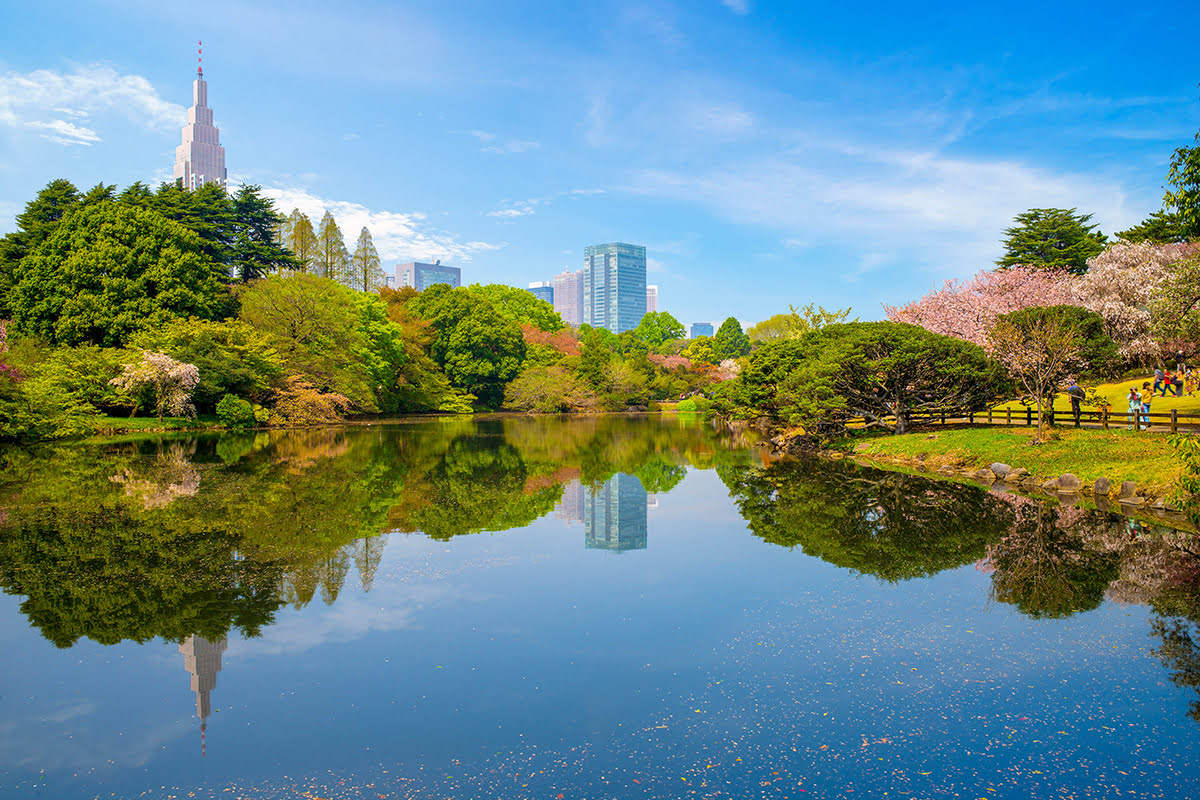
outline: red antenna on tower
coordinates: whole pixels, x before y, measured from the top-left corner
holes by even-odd
[[[202,69],[202,40],[198,40],[198,66],[197,73],[200,77],[203,74]]]

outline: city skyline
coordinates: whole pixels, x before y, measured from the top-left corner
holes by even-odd
[[[458,14],[453,4],[356,2],[343,10],[216,1],[208,9],[219,30],[174,6],[17,5],[6,16],[8,40],[0,65],[0,233],[13,230],[16,213],[50,180],[63,177],[80,186],[173,180],[170,165],[190,100],[180,77],[195,69],[195,42],[203,39],[223,145],[231,152],[229,184],[259,183],[285,214],[297,207],[316,220],[327,207],[345,232],[370,227],[385,263],[441,260],[469,269],[473,282],[523,286],[574,266],[581,242],[638,241],[649,247],[649,281],[670,287],[667,309],[681,320],[736,318],[753,322],[807,301],[879,319],[880,303],[912,300],[949,278],[964,278],[992,265],[1014,215],[1035,207],[1079,208],[1111,235],[1159,209],[1167,163],[1174,148],[1191,144],[1200,118],[1186,35],[1200,12],[1192,7],[1142,9],[1132,18],[1116,3],[1096,3],[1082,16],[1067,8],[1029,10],[983,7],[907,10],[880,5],[863,14],[780,2],[588,3],[554,10],[523,3]],[[566,32],[604,30],[581,55]],[[299,122],[293,97],[320,111]],[[267,21],[288,18],[286,33]]]

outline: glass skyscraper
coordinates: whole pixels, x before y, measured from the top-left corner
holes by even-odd
[[[610,243],[586,247],[583,275],[583,322],[618,333],[635,328],[646,313],[646,247],[623,243]]]
[[[449,284],[452,288],[461,286],[461,269],[442,265],[440,260],[433,264],[418,262],[403,263],[396,266],[396,273],[397,283],[401,286],[409,286],[421,291],[435,284],[440,283]]]
[[[616,474],[594,493],[583,490],[583,518],[585,529],[585,548],[622,552],[647,548],[648,536],[647,514],[648,496],[640,481],[636,476],[628,474]]]

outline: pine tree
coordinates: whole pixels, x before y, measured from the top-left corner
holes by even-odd
[[[22,259],[50,236],[64,215],[80,202],[81,195],[72,183],[64,179],[57,179],[49,182],[16,218],[17,230],[0,239],[0,320],[13,316],[10,304],[12,290],[20,279],[20,264]]]
[[[365,292],[374,292],[384,284],[384,276],[379,255],[368,229],[364,226],[359,235],[354,253],[350,260],[348,285],[352,288]]]
[[[273,202],[260,194],[261,186],[243,185],[233,199],[234,239],[233,249],[234,261],[234,276],[244,283],[272,273],[296,269],[296,259],[275,242],[276,228],[284,219],[275,209]]]
[[[1096,224],[1088,224],[1092,214],[1075,214],[1076,209],[1053,209],[1031,209],[1015,217],[1016,225],[1005,230],[1005,255],[995,263],[1005,268],[1017,265],[1066,270],[1075,274],[1081,274],[1087,271],[1087,259],[1102,252],[1108,237],[1095,230]]]
[[[314,265],[318,247],[317,237],[311,222],[308,217],[295,208],[289,218],[285,243],[285,247],[291,251],[297,260],[299,270],[311,273],[315,272]]]
[[[349,263],[349,256],[342,233],[330,212],[326,210],[321,220],[316,234],[317,246],[315,257],[316,272],[318,276],[340,281],[344,279]]]

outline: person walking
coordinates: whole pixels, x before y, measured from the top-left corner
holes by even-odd
[[[1077,427],[1079,427],[1081,415],[1081,402],[1085,396],[1084,390],[1078,386],[1077,381],[1072,380],[1067,390],[1067,394],[1070,400],[1071,406],[1071,411]]]
[[[1160,367],[1155,370],[1154,375],[1154,383],[1152,391],[1155,392],[1165,391],[1163,384],[1165,376],[1164,370]]]
[[[1128,410],[1129,429],[1134,430],[1141,412],[1142,404],[1142,399],[1137,390],[1136,385],[1129,389],[1129,394],[1127,398]]]
[[[1150,389],[1150,384],[1144,381],[1141,396],[1142,401],[1141,406],[1143,424],[1140,428],[1144,430],[1149,428],[1149,416],[1151,409],[1151,405],[1154,394]]]
[[[1176,373],[1173,377],[1171,384],[1173,389],[1173,392],[1176,397],[1182,397],[1184,392],[1184,382],[1181,373]]]

